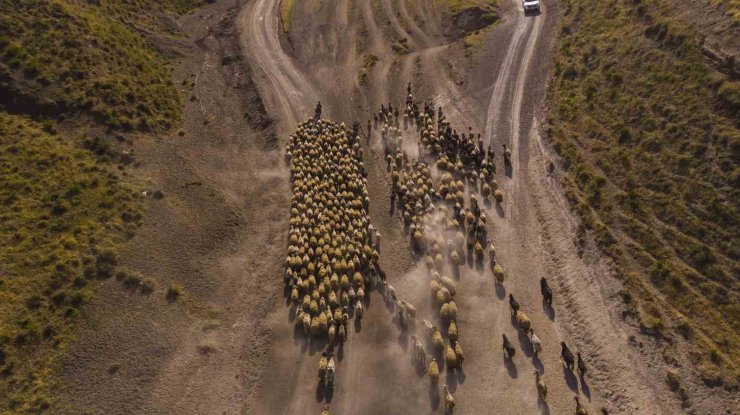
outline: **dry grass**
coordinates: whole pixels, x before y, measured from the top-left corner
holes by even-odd
[[[740,247],[738,242],[738,154],[740,139],[736,116],[740,107],[736,85],[706,67],[698,46],[698,34],[672,14],[670,7],[661,1],[603,2],[568,0],[563,3],[564,15],[548,98],[550,106],[548,134],[567,171],[562,180],[567,196],[584,223],[582,231],[593,235],[603,250],[616,260],[625,285],[624,299],[645,331],[669,338],[676,332],[689,343],[693,362],[707,385],[736,385],[740,377],[737,364],[740,358],[740,307],[738,285]]]
[[[280,0],[280,16],[282,24],[283,31],[287,33],[290,32],[292,25],[292,18],[293,12],[295,8],[295,0]]]
[[[0,372],[0,397],[0,412],[35,412],[48,407],[53,401],[47,394],[53,381],[50,375],[56,368],[61,355],[74,333],[74,325],[81,308],[94,293],[91,281],[112,276],[117,266],[116,246],[133,233],[141,217],[136,192],[102,167],[92,152],[77,147],[76,142],[65,135],[47,133],[42,125],[23,117],[0,112],[0,265]],[[124,284],[140,283],[125,273],[121,279]]]

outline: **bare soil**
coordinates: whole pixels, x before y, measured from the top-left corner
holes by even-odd
[[[138,180],[164,192],[165,198],[151,203],[145,226],[125,255],[125,265],[157,280],[160,288],[148,297],[127,292],[114,281],[102,282],[99,297],[88,310],[87,325],[65,365],[63,382],[70,413],[318,414],[327,401],[335,414],[442,413],[441,388],[430,388],[428,379],[412,365],[409,342],[378,293],[370,293],[370,306],[338,356],[337,384],[331,393],[318,386],[316,371],[322,345],[310,344],[295,328],[283,294],[281,265],[284,261],[290,193],[281,151],[287,135],[322,100],[325,116],[348,124],[358,118],[363,126],[381,103],[402,104],[407,82],[413,85],[415,96],[440,104],[459,130],[469,125],[489,138],[499,158],[504,143],[512,149],[512,166],[496,173],[506,196],[503,205],[487,211],[498,259],[508,275],[504,291],[495,289],[490,271],[465,270],[459,282],[459,331],[467,361],[462,372],[442,374],[457,400],[455,414],[572,414],[577,393],[592,414],[605,405],[614,414],[676,414],[684,411],[665,383],[659,357],[650,353],[650,345],[621,320],[620,287],[612,268],[589,243],[581,249],[574,244],[578,226],[548,165],[553,158],[539,135],[539,119],[559,12],[555,3],[547,0],[540,15],[524,16],[517,1],[501,2],[501,22],[485,31],[485,43],[469,54],[461,41],[450,41],[445,13],[421,0],[335,0],[296,2],[290,35],[283,34],[276,0],[257,0],[246,2],[224,0],[208,6],[179,22],[188,37],[179,51],[183,56],[175,81],[195,79],[194,98],[186,106],[184,135],[161,141],[142,136],[135,144],[140,166],[130,173]],[[428,285],[418,272],[397,216],[390,213],[388,177],[384,164],[366,145],[371,220],[382,236],[381,264],[399,295],[417,305],[420,313],[429,315]],[[529,315],[545,348],[539,359],[533,356],[527,339],[514,328],[506,298],[512,292]],[[559,357],[561,340],[584,355],[591,371],[583,381],[564,369]],[[556,292],[553,311],[543,305],[538,281],[546,275]],[[546,403],[537,400],[533,370],[542,370],[550,392]],[[185,299],[169,304],[164,298],[164,288],[172,281],[185,287]],[[504,332],[519,350],[512,363],[504,361],[500,340]],[[366,68],[366,55],[377,57],[377,62]]]

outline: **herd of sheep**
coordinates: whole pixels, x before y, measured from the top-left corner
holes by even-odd
[[[292,189],[288,251],[284,280],[291,301],[296,307],[296,323],[310,339],[327,342],[328,346],[319,363],[319,377],[328,389],[332,387],[336,365],[331,351],[336,343],[344,343],[347,339],[350,314],[359,319],[362,317],[366,292],[372,285],[372,276],[377,276],[378,242],[373,237],[368,215],[368,199],[365,168],[362,162],[362,152],[356,131],[348,131],[343,124],[339,125],[316,117],[299,125],[297,131],[290,136],[286,151],[286,160],[290,166]]]
[[[395,307],[395,315],[401,330],[412,330],[413,361],[426,372],[433,385],[438,384],[441,362],[450,372],[460,368],[465,360],[457,324],[458,309],[455,299],[459,293],[456,281],[460,276],[460,267],[469,266],[483,271],[487,252],[490,271],[496,284],[503,285],[505,272],[495,258],[496,252],[486,226],[486,209],[503,202],[503,194],[494,177],[496,169],[493,149],[484,147],[480,134],[457,133],[446,120],[443,111],[425,103],[422,109],[414,99],[409,86],[405,109],[401,112],[390,104],[381,108],[368,123],[366,139],[384,158],[391,181],[391,213],[398,212],[404,230],[409,238],[409,249],[425,266],[434,313],[429,319],[417,318],[416,306],[401,299],[379,269],[380,234],[370,223],[368,214],[369,204],[359,124],[355,123],[351,130],[321,118],[320,103],[314,117],[299,125],[297,131],[289,137],[285,160],[289,162],[293,192],[285,283],[296,312],[296,323],[312,341],[317,338],[328,343],[319,362],[319,380],[328,388],[332,387],[336,368],[332,349],[347,340],[349,315],[362,319],[366,291],[377,286],[386,301]],[[513,294],[509,294],[510,309],[518,327],[528,338],[536,356],[542,351],[542,343]],[[534,370],[536,390],[544,401],[547,397],[547,388],[541,372]],[[451,413],[456,403],[446,384],[442,386],[446,413]],[[562,360],[571,371],[575,363],[571,350],[562,342]],[[552,304],[552,290],[544,276],[540,281],[541,292],[547,304]],[[517,349],[502,333],[502,349],[509,360]],[[585,363],[578,352],[578,368],[582,377],[586,371]],[[576,415],[588,413],[576,398]],[[504,147],[503,162],[508,165],[511,153]],[[328,404],[321,415],[329,415]]]

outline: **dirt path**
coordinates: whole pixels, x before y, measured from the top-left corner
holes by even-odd
[[[370,37],[371,50],[380,60],[369,75],[370,87],[344,91],[343,97],[321,96],[341,122],[364,118],[381,103],[401,101],[407,80],[419,85],[417,96],[430,97],[443,106],[460,131],[470,126],[488,136],[499,156],[502,143],[512,146],[512,168],[499,168],[498,179],[507,196],[502,208],[488,210],[499,260],[509,276],[505,292],[494,290],[489,271],[466,270],[460,281],[460,330],[468,364],[462,375],[445,377],[458,400],[455,414],[503,413],[516,414],[573,412],[573,394],[580,394],[592,414],[605,404],[615,413],[636,414],[680,413],[681,409],[661,398],[666,391],[640,367],[640,361],[628,347],[630,333],[619,322],[617,294],[619,287],[608,265],[590,250],[582,257],[572,243],[577,228],[555,180],[547,175],[548,155],[537,131],[537,117],[549,58],[545,24],[555,20],[547,15],[526,17],[515,3],[487,40],[493,44],[506,44],[506,49],[481,66],[495,69],[476,75],[462,85],[446,62],[454,59],[430,17],[426,15],[424,27],[414,24],[414,11],[389,0],[381,1],[382,15],[376,16],[370,1],[357,1],[358,13]],[[426,413],[439,411],[439,392],[428,388],[428,381],[413,369],[405,340],[392,322],[391,314],[375,293],[361,329],[351,335],[341,357],[334,396],[326,397],[316,386],[317,345],[306,344],[301,335],[295,337],[286,308],[278,307],[269,321],[275,333],[269,373],[262,384],[259,414],[298,413],[303,407],[320,413],[321,401],[332,401],[332,408],[340,414]],[[384,236],[382,262],[394,287],[429,316],[427,287],[417,276],[397,220],[389,214],[387,181],[383,166],[366,146],[372,221]],[[266,95],[290,96],[291,80],[297,69],[278,41],[262,41],[277,30],[263,22],[275,22],[267,0],[257,0],[241,20],[252,39],[244,39],[254,59],[270,59],[263,69],[273,86],[261,85]],[[540,359],[532,356],[528,340],[515,329],[504,297],[513,292],[529,315],[545,347]],[[582,351],[592,371],[584,383],[561,367],[559,341],[566,341],[574,351]],[[268,110],[291,121],[301,109],[313,104],[305,96],[292,96],[296,102],[285,106],[280,99]],[[542,306],[538,279],[547,274],[556,293],[553,313]],[[516,340],[519,352],[511,364],[504,361],[500,349],[501,332]],[[410,38],[411,52],[399,58],[390,49],[394,36],[386,37],[384,30]],[[532,372],[536,368],[543,372],[550,391],[547,405],[538,401]],[[331,80],[332,84],[354,85],[355,67],[345,61]],[[321,58],[304,51],[296,58],[305,66],[320,66]],[[317,91],[331,91],[330,83],[312,87]],[[349,102],[363,102],[372,108],[357,109]],[[486,97],[476,87],[489,81]],[[278,48],[257,53],[254,46]],[[385,28],[382,20],[386,15],[390,23]]]
[[[306,117],[312,114],[313,107],[317,101],[317,95],[313,88],[313,84],[309,82],[288,56],[283,52],[279,36],[280,29],[279,18],[279,1],[258,0],[246,7],[240,17],[239,27],[246,29],[242,34],[242,41],[252,58],[251,62],[259,68],[258,76],[266,76],[270,87],[259,88],[262,95],[268,102],[268,107],[272,107],[271,112],[282,115],[282,127],[292,128]]]

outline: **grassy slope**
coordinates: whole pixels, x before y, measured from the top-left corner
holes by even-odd
[[[292,15],[295,8],[295,0],[281,0],[280,7],[280,16],[284,33],[290,32],[292,23]]]
[[[133,234],[141,217],[141,203],[133,187],[122,180],[111,162],[118,159],[109,139],[97,132],[86,138],[86,130],[97,125],[124,131],[134,129],[164,132],[181,122],[182,99],[170,79],[170,61],[160,53],[151,40],[154,36],[174,36],[177,29],[164,18],[165,14],[180,13],[200,4],[201,0],[172,0],[88,1],[76,0],[20,1],[0,0],[0,121],[0,398],[0,413],[40,412],[54,404],[55,373],[67,344],[74,338],[76,315],[94,293],[90,279],[109,277],[116,269],[116,248]],[[146,287],[137,277],[118,273],[124,285]],[[69,121],[63,131],[55,132],[55,118],[77,119],[71,130]]]
[[[569,173],[562,179],[569,199],[603,249],[615,259],[626,287],[624,297],[645,330],[666,336],[671,344],[675,332],[690,344],[689,358],[707,384],[735,384],[739,381],[740,301],[738,278],[740,274],[738,229],[740,132],[737,122],[740,105],[739,87],[706,67],[696,41],[698,35],[671,15],[670,5],[664,0],[608,1],[565,0],[561,36],[555,58],[554,78],[548,90],[550,136]],[[670,350],[665,359],[672,362]]]
[[[480,7],[484,9],[489,9],[497,4],[497,0],[434,0],[439,4],[447,8],[454,14],[456,14],[466,9],[473,7]]]
[[[196,1],[176,0],[161,2],[150,0],[139,0],[127,2],[101,1],[99,6],[93,2],[69,0],[34,0],[22,1],[0,0],[0,9],[4,10],[0,18],[0,80],[11,80],[8,84],[0,85],[0,90],[10,87],[13,94],[29,96],[37,110],[53,114],[74,110],[89,112],[100,122],[113,128],[134,129],[168,129],[181,115],[180,98],[170,82],[170,69],[149,39],[141,35],[142,31],[168,31],[161,17],[164,12],[184,9]]]

